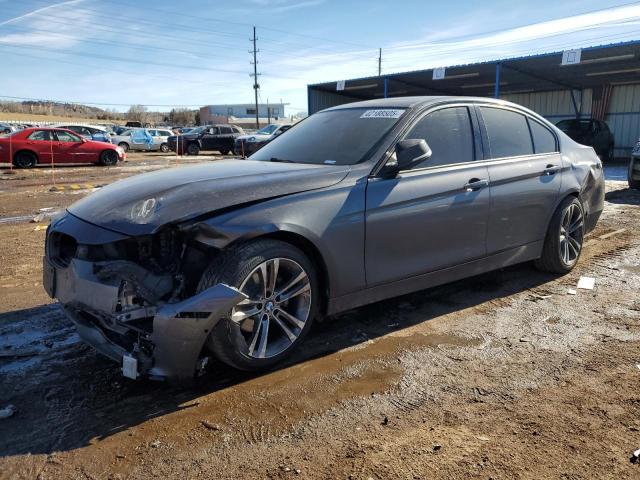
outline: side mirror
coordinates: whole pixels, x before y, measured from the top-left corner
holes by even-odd
[[[431,157],[432,152],[426,141],[423,139],[405,139],[398,142],[395,147],[395,152],[396,162],[387,162],[384,168],[384,173],[388,175],[395,175],[400,171],[410,169],[412,165],[423,161]]]

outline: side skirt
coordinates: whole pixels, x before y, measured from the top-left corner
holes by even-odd
[[[343,296],[330,299],[327,314],[331,315],[364,305],[373,303],[417,291],[448,283],[477,275],[508,266],[540,258],[544,241],[538,241],[526,245],[514,248],[480,259],[455,266],[416,276],[386,284],[376,286]]]

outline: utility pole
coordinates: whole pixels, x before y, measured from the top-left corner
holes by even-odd
[[[378,69],[378,76],[381,76],[381,72],[382,54],[382,50],[383,49],[379,48]]]
[[[257,42],[256,33],[256,28],[254,25],[253,30],[253,38],[249,40],[253,42],[253,50],[248,53],[253,53],[253,61],[254,71],[251,75],[254,79],[254,86],[253,84],[255,99],[255,105],[256,125],[256,129],[259,129],[259,122],[258,99],[258,90],[260,86],[258,82],[258,76],[260,75],[257,71],[257,55],[258,51],[256,47],[256,40]]]

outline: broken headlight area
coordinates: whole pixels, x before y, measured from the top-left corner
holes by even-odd
[[[206,362],[201,356],[206,338],[219,319],[245,297],[235,289],[219,284],[197,293],[198,280],[216,252],[211,248],[191,240],[188,235],[176,229],[166,229],[149,236],[127,237],[84,222],[74,217],[52,225],[48,231],[44,267],[44,285],[49,294],[60,301],[68,315],[74,322],[81,337],[105,355],[121,363],[124,375],[135,378],[141,375],[159,379],[183,380],[193,377]],[[105,239],[105,243],[97,243],[95,239]]]

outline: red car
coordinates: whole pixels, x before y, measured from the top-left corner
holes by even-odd
[[[93,163],[106,166],[115,165],[126,158],[126,154],[123,149],[114,145],[102,142],[88,140],[67,129],[35,127],[37,128],[28,128],[4,137],[0,137],[0,163],[11,163],[18,168],[31,168],[38,164],[87,163]]]

